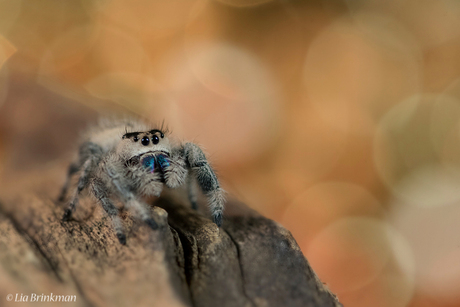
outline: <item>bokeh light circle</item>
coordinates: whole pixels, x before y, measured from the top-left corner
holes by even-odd
[[[377,169],[381,178],[396,196],[421,206],[434,206],[446,204],[460,199],[460,192],[456,187],[460,182],[459,164],[443,163],[443,153],[439,154],[441,147],[443,152],[447,146],[454,146],[458,147],[458,143],[446,143],[448,135],[444,132],[452,121],[442,115],[447,112],[451,114],[454,119],[458,112],[458,107],[452,100],[441,96],[425,95],[416,95],[402,102],[389,111],[381,121],[374,140],[374,157]]]
[[[283,173],[288,172],[306,178],[308,183],[316,182],[321,177],[331,172],[336,167],[347,148],[350,136],[348,131],[338,130],[323,119],[318,110],[307,105],[301,105],[290,116],[287,120],[290,128],[289,133],[283,133],[283,146],[276,147],[280,153],[276,157],[276,165],[281,169]]]
[[[197,44],[193,47],[189,46],[185,63],[174,58],[165,85],[171,89],[179,114],[181,128],[175,131],[183,138],[197,141],[206,147],[211,154],[215,154],[228,162],[239,163],[240,159],[250,160],[269,146],[281,132],[278,128],[282,114],[279,109],[280,97],[275,81],[270,72],[263,63],[247,50],[231,44],[220,42]]]
[[[303,71],[304,89],[304,100],[318,109],[321,116],[332,125],[341,130],[349,130],[354,133],[367,134],[372,134],[379,119],[394,103],[417,92],[420,86],[419,61],[421,57],[420,51],[415,41],[404,26],[385,16],[376,14],[354,14],[353,19],[341,18],[321,32],[312,43],[308,51]]]
[[[390,221],[409,244],[415,264],[415,282],[419,289],[430,296],[443,300],[454,302],[459,299],[460,287],[460,271],[458,245],[460,241],[460,227],[458,221],[460,217],[460,200],[436,206],[420,206],[417,199],[402,199],[394,198],[391,203]],[[431,190],[424,194],[434,193],[430,195],[424,195],[432,199],[444,196]],[[410,265],[407,270],[411,273],[412,269]],[[424,190],[423,185],[419,189]]]
[[[306,251],[311,241],[321,230],[337,220],[345,216],[353,216],[360,215],[377,217],[381,217],[385,214],[379,202],[369,191],[358,185],[352,183],[336,181],[338,182],[325,182],[316,184],[299,194],[286,209],[281,221],[293,234],[302,249]]]
[[[40,66],[40,74],[47,75],[55,75],[64,69],[65,69],[82,62],[96,43],[99,33],[99,24],[89,25],[77,26],[60,35],[49,45],[44,53]]]
[[[98,8],[102,18],[110,20],[114,24],[136,35],[139,35],[149,40],[156,39],[173,34],[183,29],[187,21],[194,6],[203,1],[201,0],[191,0],[187,1],[175,0],[161,1],[139,0],[128,1],[124,0],[114,0],[106,2]]]
[[[93,53],[99,64],[105,72],[116,72],[120,71],[125,72],[129,72],[143,74],[150,70],[150,61],[139,39],[128,32],[108,27],[101,27],[96,45],[93,48]]]
[[[376,0],[346,0],[345,2],[352,14],[366,12],[379,13],[383,12],[387,15],[395,15],[407,25],[424,47],[430,47],[438,45],[454,40],[460,36],[460,20],[458,17],[460,13],[460,3],[456,0],[426,1],[422,3],[417,0],[405,0],[402,6],[401,1],[395,0],[382,1]]]
[[[234,45],[223,43],[204,43],[189,49],[188,58],[188,62],[192,71],[200,82],[209,89],[226,98],[232,100],[267,101],[267,107],[271,108],[273,103],[270,102],[276,97],[276,87],[273,79],[271,79],[270,73],[260,60],[256,56],[245,50]]]
[[[386,270],[372,282],[356,291],[348,292],[344,293],[339,296],[340,303],[344,306],[363,307],[407,307],[411,303],[415,290],[414,283],[408,280],[403,276],[399,274]]]
[[[153,79],[143,74],[128,72],[113,72],[111,73],[101,74],[87,82],[85,85],[85,89],[93,96],[100,99],[109,100],[117,103],[125,107],[142,116],[146,116],[145,112],[149,107],[150,104],[160,103],[164,103],[164,95],[162,91],[163,89],[161,85]],[[153,118],[150,120],[159,120],[159,118]]]
[[[348,217],[339,220],[330,225],[320,232],[312,241],[306,253],[310,263],[321,279],[329,285],[333,292],[340,294],[352,291],[356,291],[369,284],[379,276],[388,262],[391,252],[386,234],[387,224],[377,219],[361,217]]]

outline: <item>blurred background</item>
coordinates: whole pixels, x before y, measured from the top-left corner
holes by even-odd
[[[63,183],[68,162],[76,149],[80,131],[102,114],[133,113],[158,123],[164,119],[177,138],[197,142],[205,148],[227,191],[264,215],[282,224],[292,232],[312,267],[346,307],[417,307],[460,306],[460,0],[167,0],[74,0],[0,0],[0,195],[27,190],[25,181],[39,182],[48,169],[57,168],[56,187]]]

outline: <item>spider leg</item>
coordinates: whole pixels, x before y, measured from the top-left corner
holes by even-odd
[[[197,201],[197,187],[193,176],[191,171],[187,177],[187,185],[188,197],[192,207],[194,210],[198,210]]]
[[[208,162],[201,148],[192,143],[186,143],[184,146],[184,154],[188,163],[196,177],[198,184],[205,195],[206,195],[214,223],[220,227],[222,224],[222,219],[225,201],[224,190],[220,188],[220,184],[214,171]]]
[[[133,192],[127,187],[123,184],[121,176],[112,169],[107,167],[107,173],[111,180],[119,195],[129,209],[140,219],[147,224],[150,228],[154,230],[158,229],[158,225],[150,215],[146,207],[146,205],[138,201],[135,196]]]
[[[100,178],[94,178],[92,181],[91,188],[93,194],[98,201],[111,219],[117,237],[120,243],[124,245],[126,244],[126,235],[125,235],[121,220],[118,214],[119,212],[112,202],[109,197],[109,191]]]
[[[76,164],[70,166],[69,171],[69,176],[68,181],[70,181],[70,176],[79,171],[82,172],[79,179],[78,183],[73,196],[70,202],[68,207],[65,212],[63,218],[64,221],[68,221],[71,217],[73,212],[74,212],[79,200],[79,195],[84,188],[88,185],[89,181],[89,175],[97,165],[99,160],[102,155],[102,149],[99,145],[90,142],[86,142],[80,146],[80,150],[79,154],[80,158],[80,166],[77,170]],[[69,185],[67,181],[63,188],[65,190],[64,197]]]
[[[59,202],[63,202],[65,199],[67,195],[68,191],[71,181],[71,179],[75,173],[77,173],[80,169],[80,168],[76,163],[72,163],[69,167],[67,176],[66,181],[60,192],[58,199]]]
[[[91,165],[91,160],[89,159],[84,162],[84,163],[82,167],[82,173],[79,179],[78,184],[76,188],[73,196],[70,202],[68,207],[65,212],[63,216],[63,220],[66,221],[70,220],[72,214],[75,210],[77,203],[78,205],[79,199],[79,195],[83,189],[87,186],[88,182],[88,177],[89,169]]]

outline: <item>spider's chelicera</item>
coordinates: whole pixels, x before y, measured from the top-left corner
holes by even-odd
[[[80,147],[78,161],[70,165],[67,180],[61,192],[60,201],[66,198],[72,176],[79,172],[79,180],[63,218],[69,220],[77,205],[80,193],[87,187],[97,200],[111,219],[118,238],[121,244],[126,244],[126,236],[119,215],[119,209],[113,204],[113,200],[117,199],[138,218],[142,220],[153,229],[159,228],[149,213],[147,206],[142,200],[142,196],[160,196],[164,184],[170,188],[178,188],[186,183],[190,202],[193,208],[197,208],[197,199],[196,182],[207,198],[214,222],[220,227],[222,223],[222,218],[224,203],[224,192],[221,188],[216,175],[200,147],[193,143],[174,144],[167,136],[167,132],[162,129],[149,129],[142,123],[130,121],[102,121],[99,125],[88,132],[85,141]]]

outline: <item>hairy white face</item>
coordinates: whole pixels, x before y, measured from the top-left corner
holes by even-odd
[[[170,151],[170,145],[169,140],[162,131],[154,129],[149,131],[139,132],[130,132],[123,135],[122,139],[117,148],[117,153],[126,159],[130,159],[136,156],[140,156],[147,153],[162,153],[169,157]]]

